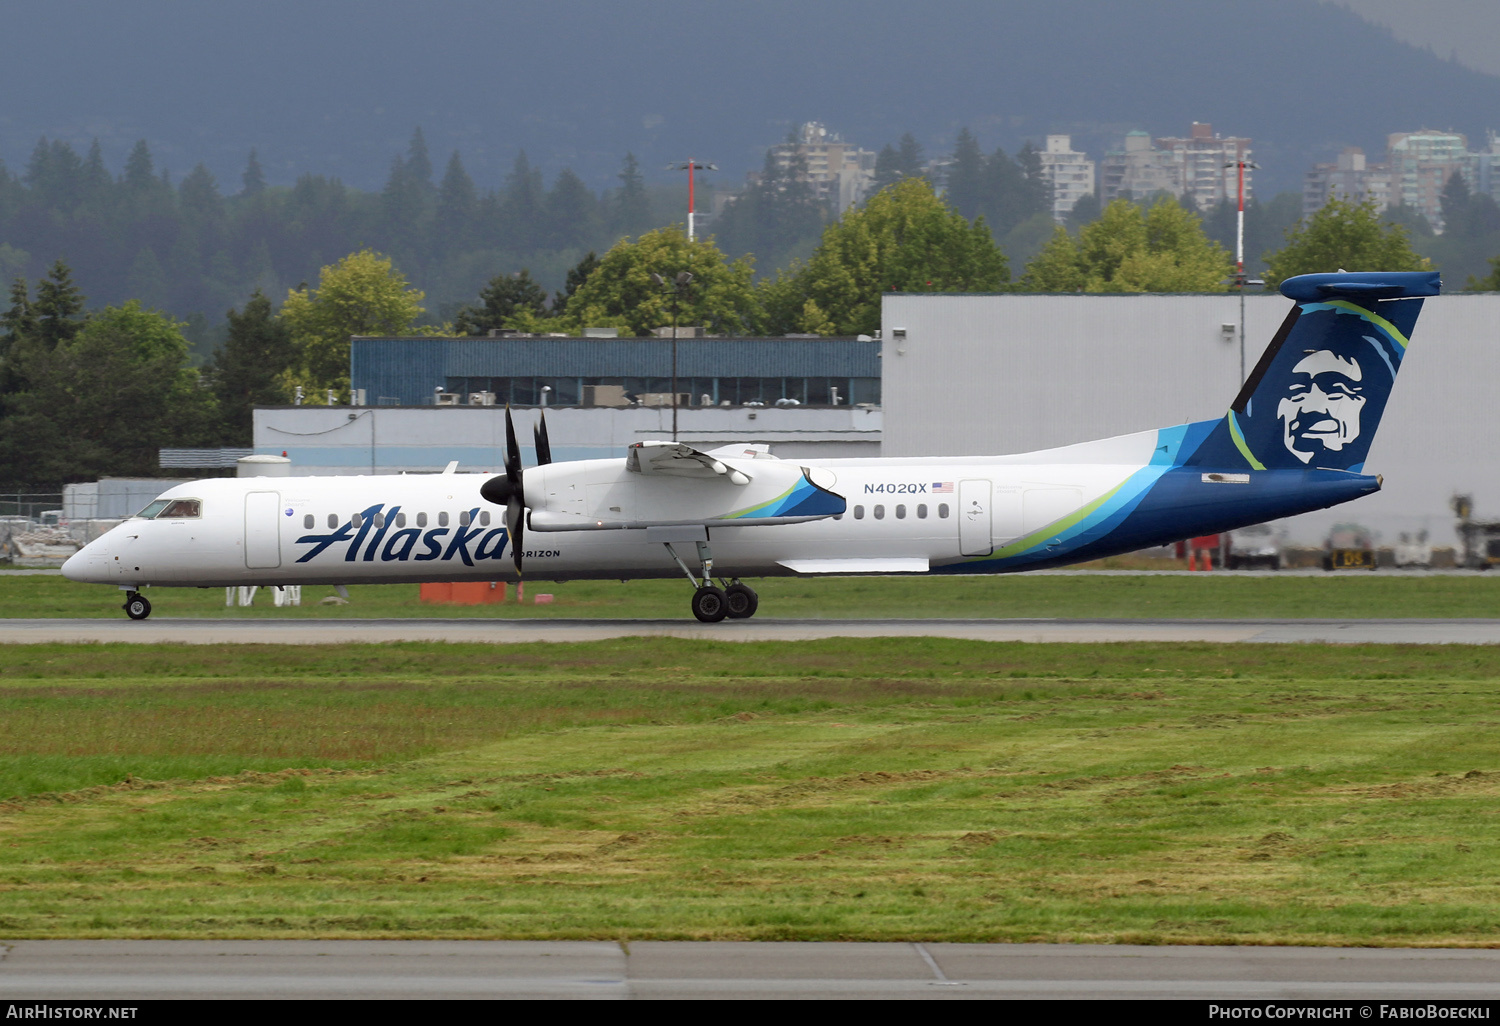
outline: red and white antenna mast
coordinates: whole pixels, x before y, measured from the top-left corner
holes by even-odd
[[[690,160],[686,162],[671,164],[667,166],[667,170],[687,170],[689,180],[687,234],[689,241],[693,241],[695,237],[695,179],[694,172],[698,170],[719,170],[714,163],[701,163]]]

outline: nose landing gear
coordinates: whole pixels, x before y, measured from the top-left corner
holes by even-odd
[[[701,622],[715,623],[727,618],[743,619],[753,616],[758,607],[758,597],[755,591],[736,579],[720,587],[713,583],[713,561],[708,542],[698,541],[696,545],[702,574],[695,574],[686,564],[670,542],[663,543],[669,553],[695,587],[691,605],[694,616]]]
[[[123,607],[129,618],[136,620],[144,620],[149,617],[152,609],[150,602],[137,591],[129,591],[126,595],[126,600]]]

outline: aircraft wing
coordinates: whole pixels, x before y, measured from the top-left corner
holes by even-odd
[[[626,470],[646,476],[659,475],[679,477],[709,479],[720,477],[733,484],[743,486],[751,481],[744,473],[724,463],[712,454],[703,452],[681,443],[662,441],[635,442],[629,447],[626,458]]]

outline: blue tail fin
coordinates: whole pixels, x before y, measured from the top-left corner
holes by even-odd
[[[1441,291],[1438,272],[1309,274],[1286,279],[1279,290],[1296,303],[1223,420],[1216,422],[1186,464],[1225,468],[1362,470],[1424,299]]]

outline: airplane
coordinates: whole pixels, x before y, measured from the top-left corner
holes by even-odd
[[[62,573],[73,581],[113,584],[125,592],[126,615],[140,621],[152,613],[143,588],[469,581],[619,579],[685,576],[692,586],[691,612],[704,623],[752,617],[758,609],[758,594],[742,579],[777,575],[1005,573],[1071,564],[1329,507],[1376,492],[1383,479],[1364,474],[1364,464],[1424,298],[1441,292],[1437,272],[1335,273],[1292,276],[1279,289],[1294,305],[1224,417],[1014,456],[778,460],[765,445],[734,445],[706,451],[666,440],[633,443],[623,458],[552,462],[544,418],[533,430],[538,465],[524,468],[509,407],[503,473],[418,475],[211,479],[179,484],[67,560]]]

